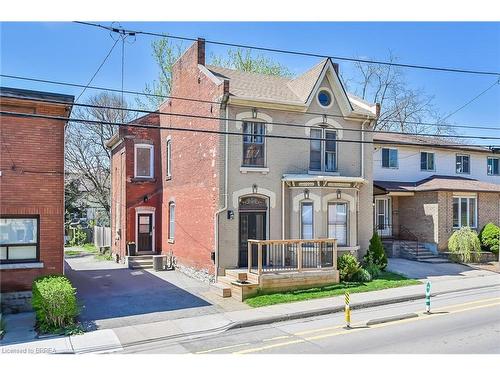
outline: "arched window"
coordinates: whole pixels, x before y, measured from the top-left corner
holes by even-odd
[[[309,169],[313,171],[337,172],[337,131],[326,128],[315,128],[310,130],[310,162]]]

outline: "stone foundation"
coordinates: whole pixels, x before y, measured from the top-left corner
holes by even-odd
[[[23,291],[19,292],[0,293],[1,309],[2,313],[6,314],[23,312],[32,311],[31,299],[32,299],[32,291]]]
[[[209,270],[203,269],[201,270],[179,264],[175,264],[175,269],[183,273],[192,278],[208,283],[214,283],[215,281],[215,276],[207,271]]]

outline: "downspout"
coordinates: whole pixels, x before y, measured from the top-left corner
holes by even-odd
[[[281,239],[284,240],[285,238],[285,201],[284,203],[285,195],[285,183],[282,179],[281,184],[282,184],[281,191],[281,211],[282,216],[281,221],[282,225],[281,226]]]
[[[364,159],[365,153],[364,154],[365,145],[364,140],[365,142],[365,134],[364,129],[365,125],[369,120],[368,115],[366,119],[361,125],[361,133],[360,156],[360,177],[364,179],[365,177],[365,163]],[[359,196],[359,189],[357,189],[356,192],[356,246],[359,246],[359,215],[360,211]]]
[[[228,139],[229,123],[227,107],[227,102],[229,97],[226,92],[222,100],[221,106],[224,110],[225,123],[224,148],[224,193],[223,191],[224,201],[223,206],[216,211],[214,215],[214,238],[215,260],[215,274],[216,282],[219,275],[219,219],[221,213],[227,210],[228,202],[228,146]]]

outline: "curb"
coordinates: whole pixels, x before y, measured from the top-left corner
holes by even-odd
[[[419,316],[417,313],[406,313],[408,314],[403,314],[392,316],[381,318],[369,320],[366,324],[367,326],[390,322],[398,321],[406,319],[415,318]]]

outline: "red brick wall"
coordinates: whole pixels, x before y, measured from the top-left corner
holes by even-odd
[[[197,269],[213,275],[215,271],[211,255],[214,250],[214,214],[218,208],[219,198],[219,135],[163,130],[161,136],[163,160],[166,160],[166,140],[169,135],[172,140],[172,178],[163,178],[163,244],[162,248],[163,252],[172,250],[179,265]],[[201,99],[211,101],[220,100],[224,93],[223,85],[217,85],[199,69],[198,63],[204,64],[204,46],[194,43],[173,66],[172,96]],[[161,106],[160,112],[168,112],[220,117],[219,105],[175,99],[171,99]],[[161,115],[161,128],[186,127],[202,129],[220,130],[220,121],[213,120]],[[173,243],[168,240],[169,208],[169,201],[175,201],[175,239]],[[166,176],[166,163],[163,163],[164,176]]]
[[[120,137],[122,141],[112,152],[112,190],[111,194],[112,204],[112,251],[122,257],[126,255],[126,242],[136,242],[136,207],[155,207],[155,250],[160,253],[162,242],[161,221],[162,177],[160,133],[159,129],[131,127],[120,128]],[[154,179],[134,179],[134,147],[135,143],[148,143],[154,145]],[[159,126],[159,116],[154,113],[133,121],[133,123],[155,126]],[[122,235],[116,239],[116,222],[114,218],[116,214],[116,205],[120,204],[120,189],[122,189],[121,216]]]
[[[30,290],[34,278],[41,275],[63,273],[64,229],[64,122],[46,119],[3,117],[0,118],[1,148],[0,168],[2,172],[0,179],[0,214],[13,214],[40,215],[40,260],[45,265],[42,269],[6,270],[0,271],[1,287],[2,292]],[[4,107],[14,105],[19,107],[8,107],[18,112],[38,113],[59,116],[67,116],[67,110],[62,106],[57,106],[17,99],[0,98],[0,104]],[[15,165],[14,171],[11,164]]]

